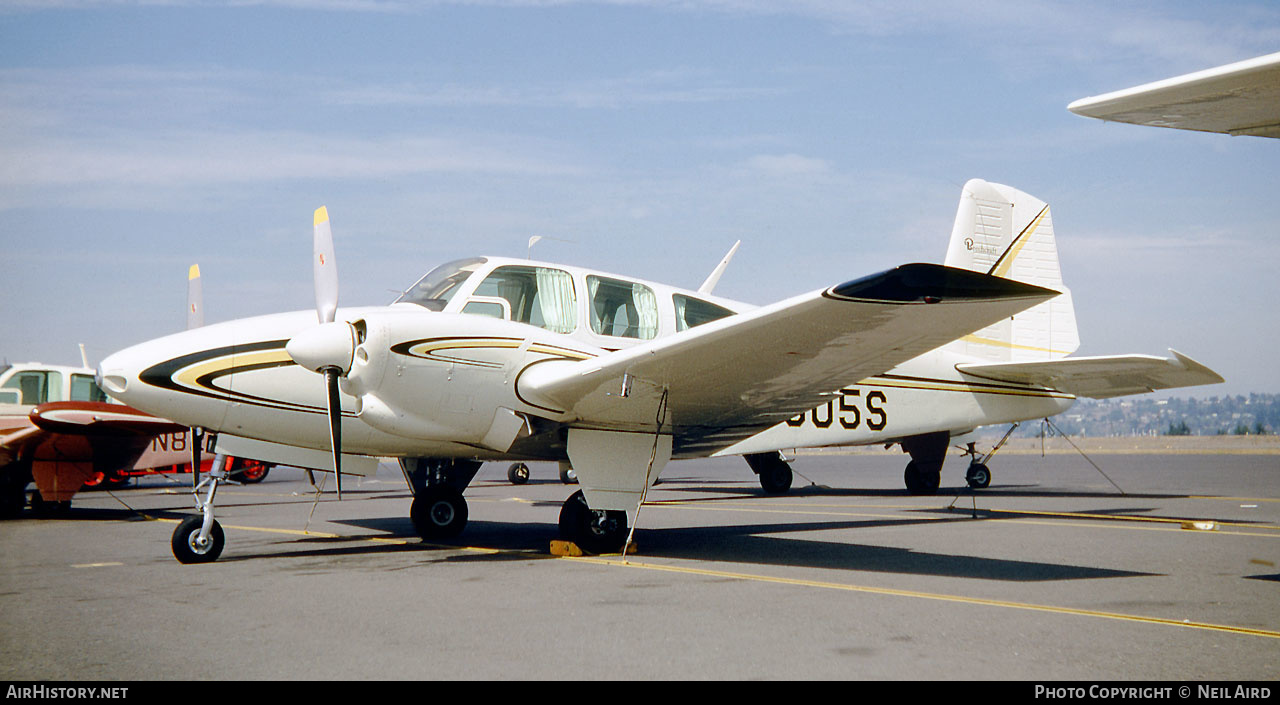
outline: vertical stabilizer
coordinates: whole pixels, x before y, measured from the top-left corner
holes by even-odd
[[[1079,340],[1071,296],[1062,279],[1050,210],[1046,203],[1014,188],[973,178],[964,187],[945,261],[946,265],[999,276],[1060,291],[1062,295],[952,343],[947,348],[992,361],[1026,361],[1055,359],[1067,356],[1078,348]]]

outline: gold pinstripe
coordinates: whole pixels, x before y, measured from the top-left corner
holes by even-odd
[[[860,381],[858,386],[868,386],[931,391],[959,392],[974,394],[985,394],[1066,399],[1075,399],[1074,395],[1048,390],[981,387],[962,382],[956,382],[934,381],[927,383],[888,379],[876,377]]]
[[[1015,240],[1008,254],[989,274],[1004,277],[1023,248],[1031,238],[1049,210],[1047,205]]]

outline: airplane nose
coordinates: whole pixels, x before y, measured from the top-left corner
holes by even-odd
[[[127,370],[119,354],[113,354],[102,360],[95,370],[95,380],[98,386],[106,393],[116,398],[128,392],[129,381],[133,376]]]
[[[350,371],[355,347],[355,332],[353,326],[345,321],[338,321],[323,324],[307,329],[290,339],[286,345],[286,352],[297,364],[314,371],[336,368],[345,374]]]

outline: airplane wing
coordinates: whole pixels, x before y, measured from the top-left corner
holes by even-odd
[[[517,393],[527,401],[572,418],[569,425],[592,429],[672,432],[676,455],[724,447],[815,405],[844,381],[880,374],[902,362],[1057,295],[1056,291],[988,275],[931,264],[912,264],[700,326],[680,334],[581,362],[557,361],[533,366],[517,380]]]
[[[5,429],[0,436],[0,466],[6,465],[19,457],[24,449],[30,444],[39,442],[43,435],[42,430],[32,425],[26,425],[21,427],[14,427]]]
[[[158,418],[124,405],[96,402],[51,402],[39,405],[30,412],[30,418],[33,424],[46,432],[72,435],[114,437],[150,437],[161,434],[187,431],[187,427],[167,420]]]
[[[1088,398],[1107,398],[1180,387],[1220,383],[1225,380],[1214,371],[1171,349],[1173,358],[1143,355],[1126,355],[1068,358],[1036,362],[981,364],[961,364],[956,367],[962,373],[995,380],[1041,386]]]
[[[1280,52],[1260,57],[1076,101],[1067,106],[1069,110],[1082,116],[1135,124],[1230,134],[1280,138]]]

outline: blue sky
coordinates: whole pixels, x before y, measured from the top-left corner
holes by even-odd
[[[77,362],[84,342],[92,363],[123,347],[182,328],[187,266],[201,264],[208,322],[312,306],[309,254],[312,210],[327,204],[334,226],[344,305],[385,303],[436,263],[477,253],[522,256],[529,236],[543,235],[534,256],[696,287],[736,239],[744,243],[715,293],[759,304],[913,261],[941,261],[963,182],[975,177],[1013,185],[1050,203],[1086,354],[1184,352],[1221,372],[1229,383],[1192,391],[1196,396],[1280,391],[1279,349],[1280,141],[1107,124],[1069,114],[1071,100],[1280,50],[1280,8],[1271,2],[862,2],[827,0],[554,0],[166,2],[0,2],[0,355],[11,361]]]

